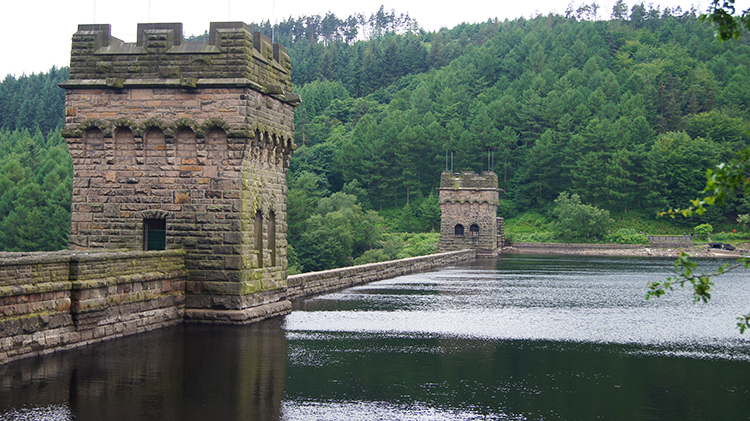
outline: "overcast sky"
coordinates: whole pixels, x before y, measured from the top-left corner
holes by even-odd
[[[78,24],[107,23],[112,25],[112,35],[127,42],[134,42],[137,23],[158,22],[182,22],[185,35],[200,34],[207,30],[211,21],[243,21],[247,23],[268,20],[282,20],[290,16],[323,15],[330,10],[340,18],[345,18],[352,14],[362,13],[368,16],[384,5],[387,10],[393,9],[398,14],[407,13],[426,30],[436,30],[442,27],[452,27],[462,22],[475,23],[495,18],[512,20],[521,16],[527,17],[554,12],[562,14],[571,0],[491,1],[466,0],[455,2],[428,0],[332,0],[321,1],[299,0],[266,0],[262,1],[234,0],[5,0],[0,21],[0,41],[3,54],[0,63],[0,77],[44,72],[53,66],[62,67],[68,65],[72,34],[76,32]],[[705,10],[709,0],[665,0],[655,4],[660,4],[659,8],[679,6],[688,11],[693,4],[700,12]],[[597,1],[600,6],[599,18],[608,19],[611,13],[613,0]],[[594,2],[585,0],[572,2],[576,5]],[[626,0],[629,6],[635,4],[636,0]],[[750,0],[738,0],[738,6]]]

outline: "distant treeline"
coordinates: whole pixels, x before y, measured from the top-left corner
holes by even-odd
[[[56,85],[68,79],[68,68],[57,69],[53,67],[46,73],[19,76],[18,80],[9,74],[0,84],[0,129],[14,130],[19,129],[27,129],[33,132],[37,127],[45,134],[63,124],[64,113],[65,91]]]

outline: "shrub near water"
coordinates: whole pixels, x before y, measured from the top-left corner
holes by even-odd
[[[608,243],[625,244],[648,244],[647,236],[633,229],[620,229],[604,238]]]
[[[695,234],[702,240],[707,240],[709,236],[713,231],[713,228],[711,224],[703,224],[696,226],[694,229]]]

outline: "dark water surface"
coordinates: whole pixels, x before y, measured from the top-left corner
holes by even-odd
[[[181,326],[0,366],[0,420],[137,420],[523,420],[527,419],[574,420],[750,420],[750,335],[739,335],[734,318],[750,311],[750,273],[733,273],[718,279],[712,302],[693,305],[689,290],[679,290],[661,299],[645,301],[646,282],[667,277],[673,261],[623,258],[508,256],[427,273],[395,278],[297,302],[292,315],[247,326]]]

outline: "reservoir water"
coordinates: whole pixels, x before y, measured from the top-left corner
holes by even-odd
[[[690,289],[679,289],[659,299],[645,300],[646,282],[669,277],[673,260],[624,258],[523,256],[513,255],[382,281],[298,301],[289,316],[246,326],[184,325],[0,366],[0,420],[580,420],[750,420],[750,333],[741,336],[735,326],[735,318],[750,311],[750,272],[732,272],[717,279],[712,302],[693,304]],[[700,262],[707,269],[716,268],[717,260]]]

